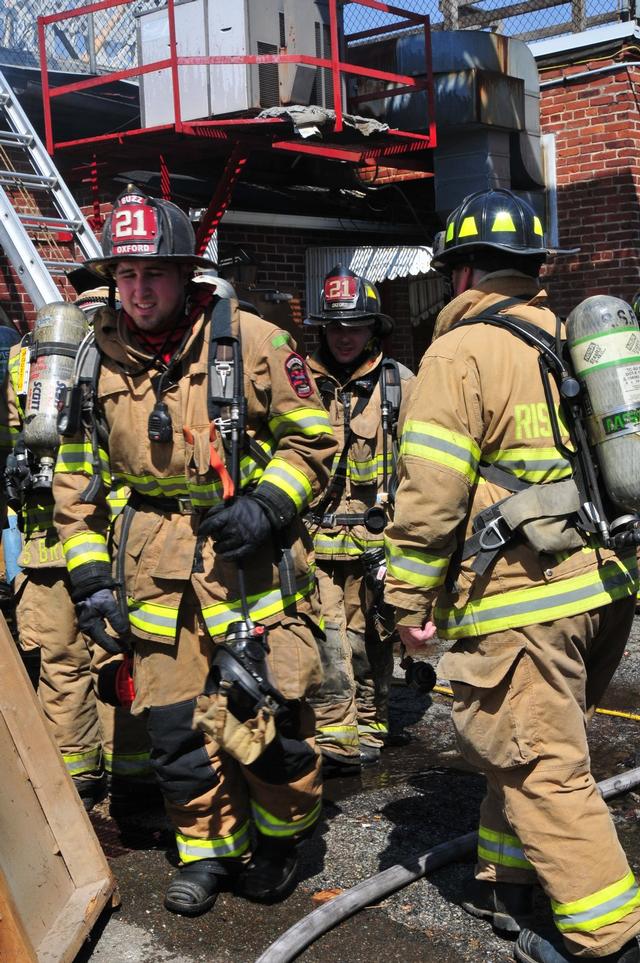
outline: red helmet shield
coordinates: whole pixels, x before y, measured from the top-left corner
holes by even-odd
[[[112,257],[149,255],[153,257],[157,252],[160,240],[159,224],[156,208],[149,203],[149,199],[142,194],[131,193],[122,195],[118,200],[118,205],[114,207],[111,227]]]
[[[351,274],[343,274],[339,275],[327,276],[324,283],[324,296],[327,308],[334,310],[349,309],[355,308],[357,303],[359,290],[359,279]]]

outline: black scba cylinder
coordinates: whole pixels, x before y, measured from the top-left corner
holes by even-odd
[[[568,316],[566,324],[568,342],[573,368],[585,391],[589,417],[586,423],[589,439],[597,455],[603,482],[609,496],[620,508],[635,512],[640,511],[640,329],[634,311],[625,301],[608,295],[595,295],[584,300]]]

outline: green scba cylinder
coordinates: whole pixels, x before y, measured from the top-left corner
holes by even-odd
[[[574,371],[585,389],[588,412],[587,429],[590,441],[597,456],[604,486],[612,500],[620,507],[628,511],[640,511],[640,329],[632,308],[623,300],[607,295],[595,295],[584,300],[568,316],[566,324],[568,343]]]
[[[62,301],[49,303],[38,310],[32,336],[32,345],[24,424],[24,436],[27,447],[39,454],[56,450],[58,446],[57,415],[66,390],[73,378],[74,362],[78,347],[87,332],[88,327],[86,315],[76,306]]]

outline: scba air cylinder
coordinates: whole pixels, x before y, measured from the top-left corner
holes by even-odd
[[[632,512],[640,511],[640,331],[634,311],[625,301],[608,295],[596,295],[583,300],[568,316],[566,324],[568,343],[574,370],[585,390],[588,413],[587,428],[589,439],[597,455],[603,483],[610,497],[617,506]]]
[[[62,301],[49,303],[38,310],[32,334],[24,425],[24,437],[26,446],[37,455],[54,454],[59,444],[57,425],[58,410],[73,379],[74,362],[78,347],[88,331],[87,317],[77,306]]]

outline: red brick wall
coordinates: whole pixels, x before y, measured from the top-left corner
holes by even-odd
[[[640,117],[638,104],[640,95],[640,69],[619,64],[614,71],[599,74],[593,72],[615,62],[610,59],[561,68],[546,69],[540,64],[541,82],[590,70],[589,76],[548,88],[541,91],[541,125],[543,133],[555,133],[556,145],[560,245],[564,247],[580,246],[580,254],[558,259],[546,269],[554,307],[563,315],[587,296],[597,293],[609,293],[629,300],[640,286]],[[633,51],[628,51],[627,59],[637,59]]]
[[[369,243],[388,243],[388,239],[357,235],[314,231],[304,232],[292,229],[242,228],[231,225],[225,226],[223,222],[219,231],[219,247],[222,255],[230,245],[236,244],[246,249],[259,263],[256,284],[280,285],[286,288],[293,287],[300,291],[303,299],[303,314],[307,311],[304,303],[305,289],[305,250],[311,246],[333,246]],[[398,279],[378,285],[384,311],[396,319],[396,329],[389,343],[389,351],[400,361],[414,369],[413,337],[409,317],[408,279]],[[301,345],[307,351],[313,350],[316,341],[313,330],[302,329]]]

